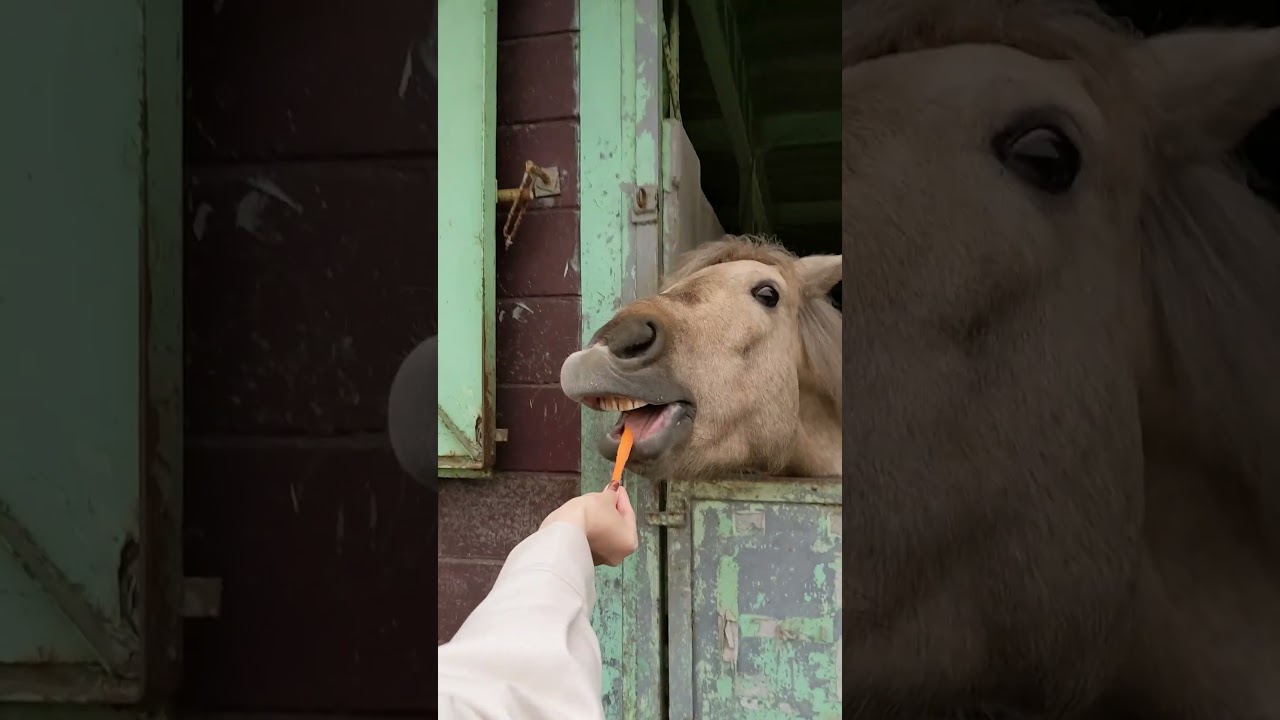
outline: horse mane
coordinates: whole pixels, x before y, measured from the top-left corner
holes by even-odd
[[[840,313],[825,294],[810,299],[802,308],[798,317],[802,354],[801,376],[810,380],[819,391],[833,402],[838,415],[842,409],[842,321]],[[727,235],[719,240],[707,243],[685,253],[679,258],[677,267],[664,278],[663,291],[700,270],[719,264],[743,260],[751,260],[777,267],[793,286],[798,282],[794,272],[794,264],[800,258],[772,238],[748,235]]]
[[[1239,481],[1266,518],[1280,517],[1280,416],[1280,213],[1250,189],[1238,165],[1226,156],[1215,163],[1178,166],[1161,156],[1159,144],[1148,142],[1146,164],[1155,170],[1141,176],[1147,185],[1141,219],[1142,266],[1150,310],[1160,391],[1170,393],[1173,405],[1161,408],[1183,416],[1172,424],[1180,426],[1207,469]],[[1071,0],[845,0],[843,67],[894,54],[969,43],[999,44],[1045,59],[1071,61],[1080,69],[1082,80],[1110,121],[1146,123],[1136,81],[1121,70],[1118,55],[1142,39],[1127,22],[1108,15],[1094,2]]]

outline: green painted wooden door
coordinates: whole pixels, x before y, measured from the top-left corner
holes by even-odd
[[[668,530],[668,598],[671,718],[734,718],[738,720],[833,720],[841,716],[839,675],[842,616],[840,579],[841,557],[840,481],[779,478],[682,483],[671,488],[667,502],[688,519]]]
[[[438,321],[439,325],[438,464],[442,475],[466,475],[486,472],[492,468],[495,434],[495,255],[494,238],[496,207],[496,0],[440,0],[438,27],[447,29],[439,36],[439,95],[448,100],[439,104],[438,203]]]
[[[0,87],[6,91],[0,119],[0,440],[0,702],[132,703],[171,682],[179,650],[176,636],[180,579],[181,296],[181,118],[180,4],[175,0],[44,0],[0,4]]]

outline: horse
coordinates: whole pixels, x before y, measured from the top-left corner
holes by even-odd
[[[841,278],[840,255],[796,256],[769,238],[726,236],[683,254],[657,294],[628,303],[594,334],[585,348],[570,355],[561,366],[560,387],[568,397],[594,410],[620,413],[614,427],[598,439],[597,449],[605,458],[614,459],[626,426],[634,435],[628,468],[654,480],[699,478],[741,473],[816,477],[839,475],[841,462],[841,319],[827,294]]]
[[[1200,28],[1144,37],[1090,3],[1043,0],[858,0],[844,3],[842,115],[843,396],[852,400],[843,422],[844,545],[843,695],[847,717],[1193,719],[1280,718],[1280,352],[1280,215],[1249,189],[1234,150],[1280,101],[1280,30]]]

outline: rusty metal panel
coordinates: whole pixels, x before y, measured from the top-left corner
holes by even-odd
[[[732,717],[741,720],[772,720],[789,717],[822,720],[840,717],[839,663],[842,616],[840,583],[841,525],[838,482],[798,483],[790,479],[694,484],[685,489],[689,497],[674,493],[674,504],[688,506],[688,524],[672,529],[670,562],[671,718]]]

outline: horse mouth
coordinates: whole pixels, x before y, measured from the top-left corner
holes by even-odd
[[[682,444],[690,436],[696,413],[695,405],[685,400],[666,403],[651,403],[640,399],[618,396],[597,396],[584,398],[582,403],[593,410],[620,412],[616,423],[600,441],[598,449],[603,456],[609,459],[616,457],[624,427],[629,428],[633,436],[633,445],[628,463],[640,466],[653,461]]]

